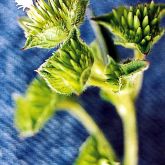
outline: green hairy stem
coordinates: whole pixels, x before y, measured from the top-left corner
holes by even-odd
[[[136,119],[136,112],[135,108],[134,103],[129,94],[128,93],[120,94],[117,95],[110,92],[106,92],[107,96],[107,99],[112,103],[113,103],[116,108],[117,112],[122,120],[124,132],[124,159],[123,164],[126,165],[137,165],[138,161],[138,144],[137,133],[137,129],[136,124],[137,126]]]
[[[108,145],[107,151],[105,152],[109,152],[111,157],[111,160],[115,161],[116,159],[117,161],[117,157],[113,148],[107,140],[104,134],[91,117],[80,105],[75,102],[67,101],[63,102],[60,103],[62,104],[58,104],[58,107],[56,108],[60,109],[58,110],[63,109],[72,115],[82,123],[82,124],[87,130],[90,134],[91,135],[95,136],[99,141],[105,143],[105,145]]]
[[[124,151],[124,165],[136,165],[138,162],[138,142],[137,131],[136,124],[137,126],[136,119],[136,112],[134,107],[134,103],[131,101],[129,97],[127,98],[124,97],[123,101],[124,100],[123,104],[116,106],[117,108],[118,113],[119,113],[123,123],[124,133],[124,146],[125,144]]]

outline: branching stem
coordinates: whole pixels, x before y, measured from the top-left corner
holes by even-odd
[[[136,124],[137,126],[136,119],[136,111],[134,106],[134,102],[135,96],[136,98],[139,92],[140,88],[139,82],[141,85],[141,79],[142,75],[139,75],[139,77],[136,77],[140,80],[134,85],[138,87],[137,88],[135,91],[133,90],[124,91],[119,93],[115,93],[111,91],[111,86],[109,86],[109,84],[96,78],[92,77],[91,78],[89,82],[90,84],[91,85],[100,87],[106,94],[108,100],[115,106],[120,117],[122,121],[124,130],[124,162],[123,160],[124,165],[137,165],[138,157],[138,148],[137,131]]]
[[[106,148],[111,155],[110,160],[111,158],[112,162],[116,161],[118,160],[114,150],[113,149],[113,148],[107,140],[104,134],[101,130],[97,125],[96,123],[91,117],[78,103],[71,101],[65,101],[58,104],[58,110],[64,110],[71,114],[72,115],[81,122],[84,127],[86,128],[89,133],[89,134],[93,135],[101,142],[105,143],[105,146],[108,146],[108,148]]]

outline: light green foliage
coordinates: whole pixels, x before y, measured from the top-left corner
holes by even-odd
[[[163,16],[165,12],[165,5],[161,4],[156,4],[155,5],[153,1],[149,4],[140,4],[134,7],[126,8],[128,7],[120,7],[116,9],[112,9],[114,10],[109,14],[102,16],[94,18],[93,17],[94,20],[110,29],[110,30],[115,36],[114,41],[115,39],[115,43],[121,45],[125,47],[138,49],[142,54],[148,54],[150,50],[153,45],[164,33],[164,29],[160,27],[160,20]]]
[[[108,152],[105,152],[107,146],[104,145],[104,142],[102,142],[98,141],[96,137],[92,136],[91,135],[83,145],[80,150],[80,152],[79,156],[76,161],[74,165],[116,165],[119,163],[113,162],[110,159],[109,160],[110,156]]]
[[[79,26],[83,20],[88,2],[88,0],[48,0],[48,4],[45,0],[40,0],[35,3],[35,5],[30,8],[27,12],[28,17],[24,17],[19,20],[21,27],[25,30],[25,34],[27,39],[24,49],[26,49],[34,47],[47,48],[51,48],[56,46],[60,43],[66,40],[69,33],[73,27],[75,24],[75,26]]]
[[[71,33],[68,40],[66,41],[58,51],[54,53],[52,57],[51,57],[40,67],[38,71],[41,76],[45,79],[50,87],[57,92],[61,94],[66,94],[68,95],[73,93],[80,94],[84,89],[87,81],[90,75],[92,66],[94,61],[93,55],[92,55],[91,51],[85,43],[83,43],[79,36],[79,33],[77,29],[74,29]]]
[[[105,73],[107,77],[107,82],[111,85],[112,89],[112,91],[117,92],[119,92],[127,87],[129,87],[130,86],[133,79],[136,75],[137,73],[142,72],[148,68],[149,64],[147,61],[136,60],[128,61],[124,63],[120,64],[116,63],[111,57],[110,60],[110,61],[106,69]]]
[[[16,99],[16,107],[15,122],[16,126],[20,132],[21,136],[25,137],[34,135],[36,133],[40,130],[47,121],[50,117],[51,118],[54,113],[56,109],[55,108],[56,103],[60,101],[62,97],[58,95],[52,91],[50,89],[47,85],[44,80],[39,79],[35,79],[31,84],[26,92],[25,96],[18,96]]]

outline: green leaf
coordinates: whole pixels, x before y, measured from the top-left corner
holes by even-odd
[[[26,137],[36,134],[53,115],[56,109],[55,107],[56,103],[60,101],[61,97],[52,91],[50,89],[47,85],[44,80],[40,79],[35,79],[31,84],[27,90],[25,96],[18,96],[16,99],[16,107],[15,120],[15,124],[17,128],[20,132],[21,136]]]
[[[33,47],[48,48],[52,48],[56,46],[67,38],[68,32],[63,29],[64,30],[60,29],[56,28],[58,27],[54,27],[50,28],[46,30],[45,30],[41,33],[39,33],[35,35],[28,35],[25,46],[24,46],[23,50],[26,49],[32,48]]]
[[[69,38],[62,46],[57,52],[53,53],[52,57],[49,58],[38,70],[39,74],[43,77],[51,88],[55,91],[61,94],[65,94],[69,95],[73,93],[80,94],[85,88],[86,83],[90,75],[92,66],[93,66],[94,60],[92,53],[88,46],[84,43],[82,41],[79,36],[79,33],[77,29],[74,29],[70,35]]]
[[[82,22],[84,18],[85,13],[88,2],[88,0],[48,0],[48,4],[45,0],[40,0],[35,3],[35,5],[30,8],[27,12],[28,17],[24,17],[19,20],[21,27],[25,30],[25,34],[27,39],[26,43],[23,49],[26,49],[34,47],[47,48],[52,48],[65,41],[67,38],[71,30],[74,26],[79,26]]]
[[[98,141],[96,137],[92,136],[90,136],[83,145],[80,150],[80,153],[77,159],[74,164],[75,165],[118,165],[120,164],[116,162],[112,162],[110,158],[110,154],[108,152],[104,152],[108,146],[106,146],[104,142],[102,142]]]
[[[124,74],[121,76],[127,76],[135,74],[139,72],[143,72],[144,71],[148,68],[149,64],[147,61],[134,60],[127,63],[123,64],[120,65],[121,69],[122,70]]]
[[[153,45],[159,40],[164,33],[164,28],[160,28],[160,23],[161,17],[162,19],[165,14],[165,4],[155,4],[153,1],[149,4],[140,4],[136,6],[128,8],[129,7],[124,7],[122,6],[114,10],[110,13],[105,15],[94,18],[92,19],[94,20],[106,27],[115,35],[114,40],[116,44],[121,45],[127,48],[130,48],[137,49],[143,54],[148,54]]]

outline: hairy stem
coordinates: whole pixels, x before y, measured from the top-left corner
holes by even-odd
[[[95,76],[91,76],[88,81],[87,84],[88,82],[88,86],[93,86],[101,88],[105,88],[109,89],[110,86],[109,83],[108,83],[104,80],[103,80],[100,78],[96,77],[96,74]]]
[[[137,98],[142,87],[143,80],[144,74],[142,71],[141,73],[139,73],[136,77],[135,81],[134,82],[134,86],[133,90],[131,94],[131,96],[135,101],[136,99]],[[137,60],[144,60],[145,59],[145,55],[141,54],[138,50],[134,50],[134,59]]]
[[[114,150],[113,149],[113,148],[107,140],[104,134],[91,117],[78,103],[70,101],[65,101],[59,104],[58,105],[58,109],[64,109],[69,113],[74,116],[74,117],[80,121],[90,134],[95,136],[99,141],[105,143],[105,146],[108,146],[108,152],[111,153],[111,158],[110,158],[112,161],[113,162],[118,160]]]
[[[145,59],[145,55],[141,53],[141,52],[135,49],[134,52],[134,58],[137,60],[144,60]]]
[[[138,157],[138,148],[137,131],[136,124],[137,126],[136,119],[136,111],[134,105],[134,101],[138,94],[140,89],[141,79],[142,75],[138,75],[140,76],[136,78],[140,81],[136,81],[135,86],[136,86],[135,91],[133,90],[124,91],[119,93],[115,93],[111,91],[111,85],[110,87],[108,82],[107,84],[106,81],[93,77],[91,77],[88,83],[91,85],[100,87],[103,90],[107,97],[106,98],[115,106],[120,117],[122,121],[124,130],[124,165],[137,165]]]
[[[105,92],[107,97],[106,98],[116,107],[117,111],[122,121],[124,130],[124,165],[137,165],[138,157],[138,146],[137,131],[136,124],[137,126],[136,119],[136,111],[134,106],[134,102],[130,95],[130,93],[122,92],[124,93],[114,93],[106,89],[102,90]]]
[[[120,103],[116,105],[117,111],[120,116],[122,120],[124,131],[124,165],[137,165],[138,159],[138,144],[137,135],[137,131],[136,124],[137,126],[136,119],[136,112],[133,101],[127,96],[123,96],[120,101]]]

